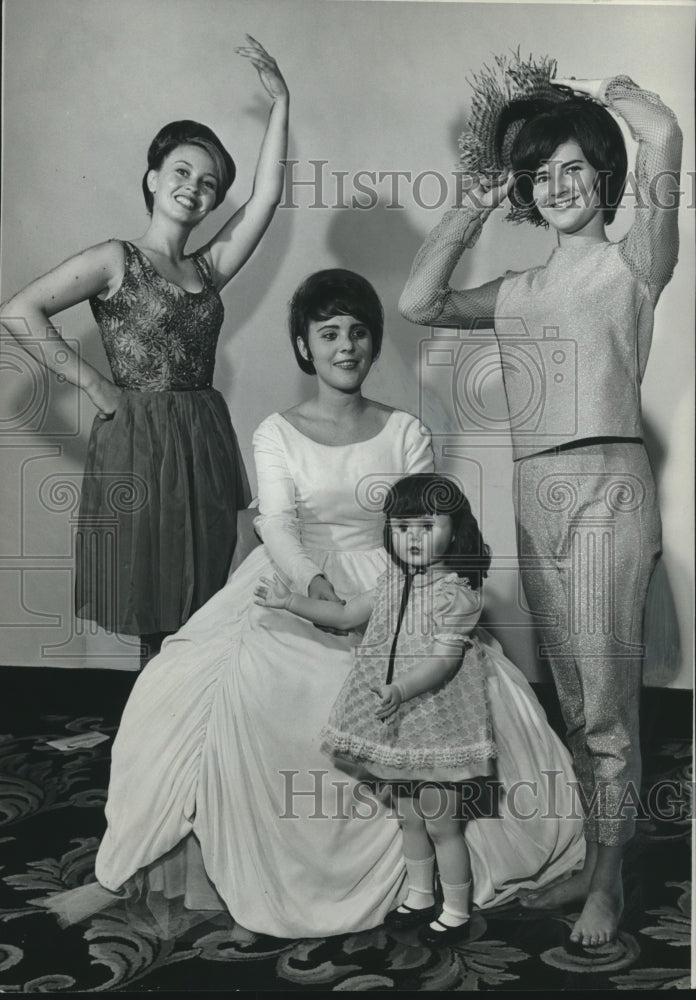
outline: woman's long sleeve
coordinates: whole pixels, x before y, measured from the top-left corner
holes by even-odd
[[[399,302],[399,309],[402,315],[411,322],[423,325],[458,326],[469,328],[475,325],[492,325],[497,295],[502,278],[496,279],[471,289],[456,290],[450,287],[449,280],[464,251],[476,243],[490,210],[477,210],[472,206],[462,206],[448,211],[428,236],[415,257],[409,277]]]
[[[286,579],[291,589],[301,594],[306,594],[311,580],[321,572],[321,568],[306,554],[300,539],[300,528],[297,516],[294,481],[289,468],[283,443],[272,423],[264,421],[255,432],[253,438],[254,456],[258,480],[259,516],[254,521],[273,562]]]
[[[408,424],[404,439],[404,474],[425,473],[434,471],[434,455],[432,447],[432,436],[429,430],[423,427],[417,419],[413,418]]]
[[[654,93],[640,89],[625,75],[604,81],[601,98],[610,110],[625,121],[638,145],[633,182],[626,187],[636,198],[635,217],[630,231],[620,243],[620,252],[633,274],[647,282],[653,306],[671,277],[677,260],[679,243],[678,224],[678,174],[681,164],[682,134],[674,114]]]

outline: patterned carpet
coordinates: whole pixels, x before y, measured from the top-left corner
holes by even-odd
[[[7,993],[208,990],[279,991],[607,990],[688,989],[690,964],[691,698],[688,692],[646,689],[643,708],[644,796],[653,802],[652,814],[641,821],[625,862],[626,912],[618,941],[589,953],[568,943],[573,912],[527,912],[516,903],[473,915],[470,941],[457,947],[432,950],[419,944],[414,932],[373,931],[323,939],[281,941],[265,937],[247,951],[229,940],[230,919],[219,915],[164,941],[143,906],[126,900],[81,924],[64,929],[34,899],[92,881],[93,858],[104,826],[103,814],[111,742],[134,675],[114,672],[0,668],[0,682],[4,693],[0,727],[0,990]],[[109,740],[92,747],[60,751],[46,741],[94,730],[108,734]],[[558,709],[550,685],[536,688],[555,724]]]

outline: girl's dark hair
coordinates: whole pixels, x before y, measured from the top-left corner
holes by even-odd
[[[371,333],[373,362],[379,355],[382,343],[384,318],[382,306],[379,298],[371,283],[351,270],[336,268],[316,272],[305,279],[295,292],[290,304],[289,317],[289,333],[296,360],[300,368],[307,374],[316,374],[308,343],[309,325],[311,321],[325,320],[337,315],[348,315],[365,324]],[[298,338],[304,343],[310,360],[303,358],[298,346]]]
[[[443,559],[443,564],[461,577],[467,578],[472,589],[479,589],[491,563],[490,549],[483,539],[467,498],[451,478],[437,473],[419,473],[406,476],[390,486],[383,507],[386,518],[384,530],[384,545],[391,558],[405,572],[407,567],[394,552],[391,537],[390,519],[395,518],[421,517],[428,514],[447,514],[452,518],[453,534],[449,547]]]
[[[548,102],[540,102],[536,115],[530,101],[525,103],[524,113],[529,117],[518,133],[511,148],[511,159],[515,182],[509,196],[515,209],[524,210],[527,220],[538,226],[548,226],[536,207],[533,195],[534,177],[540,165],[551,158],[560,144],[569,141],[577,142],[587,160],[598,172],[599,195],[606,225],[613,221],[625,187],[628,165],[626,147],[620,127],[604,107],[592,99],[573,98],[549,107]]]
[[[173,150],[182,145],[197,145],[206,151],[214,161],[218,175],[218,187],[216,195],[215,208],[222,202],[236,175],[236,167],[233,159],[213,131],[204,124],[191,120],[179,120],[167,124],[161,128],[150,144],[147,156],[147,168],[142,180],[142,188],[148,212],[151,214],[154,200],[147,183],[147,175],[150,170],[158,170],[166,158]]]

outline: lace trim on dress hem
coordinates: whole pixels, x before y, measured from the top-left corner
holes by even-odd
[[[357,763],[364,762],[373,762],[397,768],[451,767],[478,762],[497,757],[497,748],[493,739],[471,746],[461,747],[400,749],[375,743],[367,739],[348,734],[327,726],[321,733],[321,750],[325,753],[345,757]]]

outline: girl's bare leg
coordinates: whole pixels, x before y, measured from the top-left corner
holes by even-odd
[[[435,848],[436,860],[444,897],[443,911],[437,921],[446,927],[457,927],[467,923],[470,913],[471,891],[471,864],[469,852],[464,836],[464,822],[461,818],[460,799],[459,793],[453,789],[431,787],[421,790],[419,801],[420,810],[425,819],[427,833]]]

